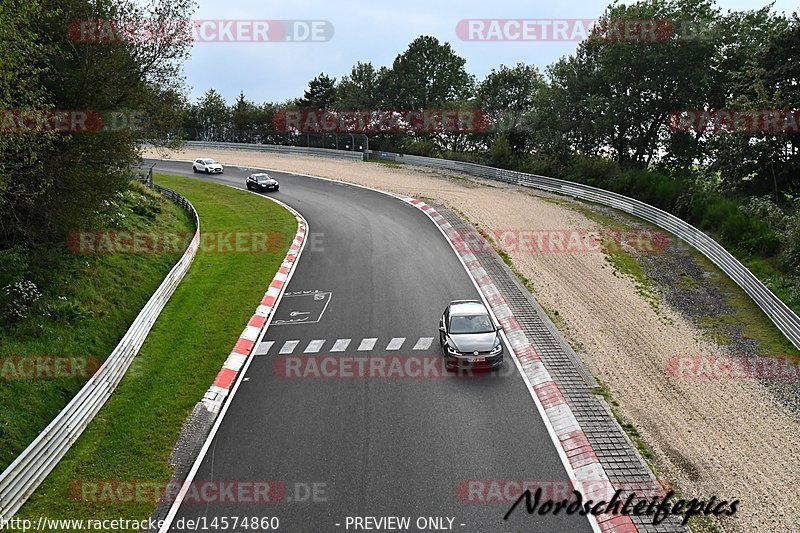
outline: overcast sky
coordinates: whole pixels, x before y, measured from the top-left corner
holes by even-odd
[[[397,2],[369,0],[314,1],[310,0],[269,1],[259,0],[198,0],[199,7],[193,18],[204,20],[323,20],[331,24],[334,31],[332,38],[325,42],[195,42],[191,58],[184,67],[190,96],[195,99],[211,88],[217,89],[231,104],[241,90],[254,102],[281,101],[302,95],[309,80],[322,72],[338,78],[347,73],[357,61],[370,62],[375,66],[390,66],[395,57],[404,51],[412,40],[421,35],[432,35],[451,44],[457,53],[467,59],[466,69],[480,80],[499,64],[513,65],[520,62],[536,65],[541,69],[576,49],[576,42],[471,42],[460,39],[456,32],[456,24],[463,19],[595,19],[603,13],[609,0],[505,0],[461,1],[456,9],[451,2],[431,0],[404,0]],[[718,0],[718,6],[725,10],[755,9],[766,4],[764,0]],[[774,9],[788,13],[798,10],[797,0],[776,0]]]

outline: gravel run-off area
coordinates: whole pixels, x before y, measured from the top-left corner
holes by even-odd
[[[534,253],[510,245],[507,251],[516,269],[533,284],[535,298],[556,318],[557,325],[593,374],[608,388],[621,418],[634,426],[653,455],[652,462],[664,482],[678,488],[684,497],[740,499],[737,515],[718,521],[723,531],[800,531],[800,503],[793,486],[800,482],[800,418],[795,404],[798,380],[786,380],[777,387],[750,379],[690,379],[677,377],[667,369],[674,356],[713,357],[753,349],[747,342],[717,344],[693,322],[690,309],[698,304],[691,299],[666,297],[674,287],[669,275],[678,263],[686,273],[695,272],[701,280],[681,293],[701,295],[713,304],[714,288],[703,283],[703,272],[693,262],[685,247],[673,241],[668,247],[641,260],[646,272],[654,272],[655,297],[632,278],[618,272],[601,251]],[[208,156],[224,164],[288,171],[350,182],[432,201],[455,210],[491,235],[507,230],[604,230],[600,219],[586,216],[585,210],[547,194],[522,187],[419,168],[308,156],[293,156],[252,151],[191,149],[170,153],[146,147],[142,156],[189,160]],[[611,213],[635,228],[637,221]]]

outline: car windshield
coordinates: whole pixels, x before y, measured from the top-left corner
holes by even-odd
[[[255,176],[256,180],[260,182],[265,182],[269,180],[270,179],[269,176],[263,175],[258,175],[260,176]]]
[[[208,165],[209,164],[215,164],[216,162],[212,159],[207,159],[203,161],[203,163]]]
[[[494,328],[488,315],[473,315],[471,316],[452,316],[450,322],[450,334],[477,334],[494,332]]]

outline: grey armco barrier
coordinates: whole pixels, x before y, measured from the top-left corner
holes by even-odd
[[[743,289],[796,347],[800,350],[800,318],[743,265],[717,242],[698,229],[671,214],[640,201],[613,192],[582,184],[549,177],[495,168],[477,164],[411,155],[398,156],[397,160],[408,164],[458,172],[480,177],[543,190],[612,207],[645,220],[675,235],[702,253]],[[211,143],[188,142],[189,146],[196,147],[264,150],[265,145],[258,145],[238,143]],[[352,158],[352,152],[319,148],[300,148],[307,154],[320,156],[343,157]],[[268,151],[287,153],[299,153],[295,147],[288,147],[269,145]]]
[[[4,520],[9,520],[18,510],[63,457],[111,395],[140,349],[157,318],[192,263],[199,245],[200,233],[200,222],[196,211],[190,202],[172,190],[156,185],[158,192],[179,204],[193,216],[196,229],[193,239],[184,253],[142,309],[123,337],[103,364],[69,403],[0,476],[0,530]]]

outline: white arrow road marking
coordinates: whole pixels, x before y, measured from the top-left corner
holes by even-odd
[[[290,354],[294,351],[295,347],[299,344],[299,340],[293,340],[289,341],[286,341],[281,349],[279,353],[282,354]]]
[[[358,347],[358,351],[368,351],[373,349],[377,341],[377,338],[364,338]]]
[[[386,348],[387,351],[390,351],[399,350],[400,348],[403,344],[405,340],[404,336],[403,338],[393,338],[389,343]]]
[[[414,345],[413,350],[423,350],[428,349],[431,345],[434,337],[420,337],[417,343]]]
[[[270,349],[273,345],[275,341],[264,341],[259,344],[256,349],[254,353],[255,355],[260,356],[267,355]]]
[[[318,353],[326,341],[324,339],[320,340],[311,340],[304,351],[304,353]]]
[[[342,352],[346,350],[350,343],[352,339],[337,339],[334,344],[330,351],[333,352]]]

